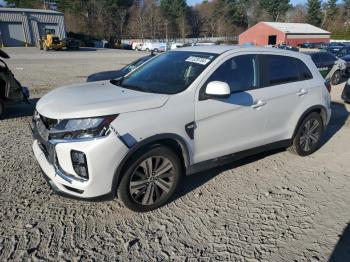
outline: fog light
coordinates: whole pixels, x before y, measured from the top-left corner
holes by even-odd
[[[88,169],[87,163],[86,156],[83,152],[72,150],[71,153],[71,157],[73,168],[77,175],[85,179],[87,179],[89,178]]]

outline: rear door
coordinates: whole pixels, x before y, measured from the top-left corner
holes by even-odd
[[[289,139],[290,129],[291,129],[290,124],[294,114],[302,106],[303,102],[309,93],[309,80],[312,76],[311,73],[302,61],[294,57],[277,55],[263,55],[262,70],[263,81],[262,85],[265,92],[269,94],[267,101],[268,118],[266,128],[266,134],[268,142],[271,143],[284,140]]]

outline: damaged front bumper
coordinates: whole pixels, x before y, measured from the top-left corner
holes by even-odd
[[[39,122],[33,121],[30,126],[34,139],[32,147],[33,152],[42,170],[45,174],[53,190],[60,194],[67,195],[79,198],[92,199],[107,195],[114,191],[113,184],[115,172],[119,164],[128,152],[128,148],[121,142],[117,135],[113,133],[103,138],[78,141],[74,140],[70,141],[49,141],[45,128]],[[86,156],[89,173],[88,179],[83,179],[76,174],[72,163],[71,152],[76,151],[83,152]]]

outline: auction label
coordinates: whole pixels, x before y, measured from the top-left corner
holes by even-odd
[[[210,61],[209,59],[199,57],[191,56],[184,61],[188,62],[195,63],[199,64],[204,65],[208,64]]]

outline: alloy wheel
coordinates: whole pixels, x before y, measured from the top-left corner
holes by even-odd
[[[318,143],[320,138],[321,130],[321,123],[316,119],[312,118],[305,122],[305,123],[300,136],[300,146],[303,151],[308,152],[314,148]]]
[[[165,157],[159,156],[153,156],[146,159],[139,164],[135,169],[131,177],[129,187],[129,192],[133,200],[139,204],[144,205],[151,205],[155,204],[159,202],[165,198],[172,188],[175,180],[175,172],[174,167],[171,161]]]

